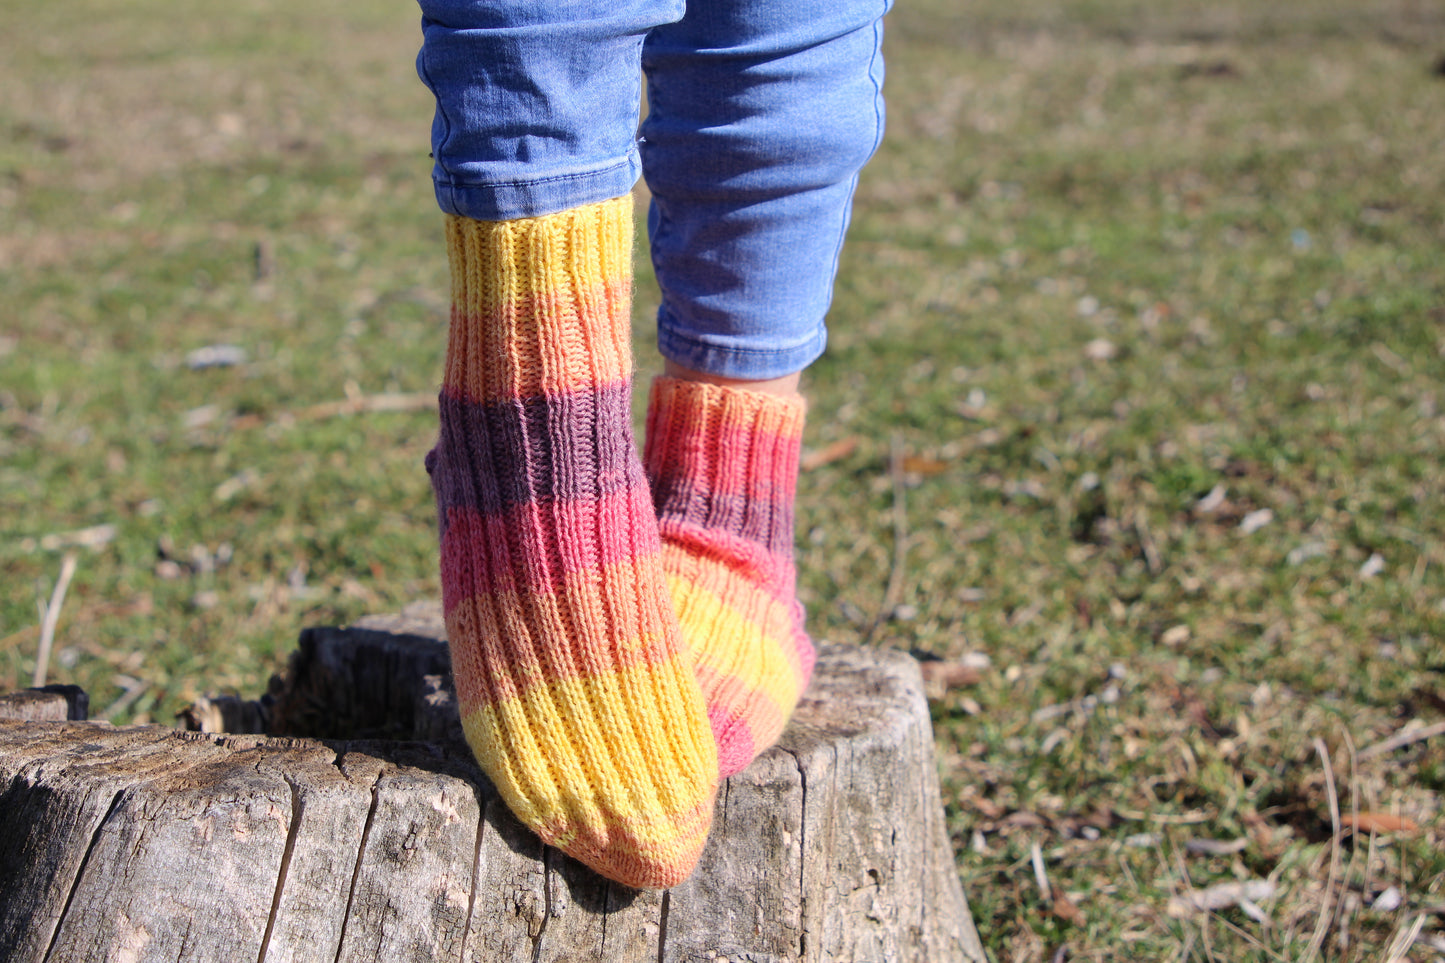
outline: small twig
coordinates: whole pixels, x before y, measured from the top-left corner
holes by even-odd
[[[1425,924],[1425,916],[1418,915],[1408,922],[1402,922],[1401,926],[1397,929],[1389,945],[1385,959],[1385,963],[1403,963]]]
[[[1046,873],[1040,844],[1034,841],[1031,846],[1030,858],[1035,878],[1042,899],[1046,904],[1052,900],[1051,888]]]
[[[1189,839],[1184,843],[1186,852],[1197,855],[1224,856],[1233,855],[1241,852],[1248,848],[1251,840],[1246,835],[1229,840],[1219,840],[1204,838]]]
[[[1358,759],[1366,759],[1385,754],[1412,744],[1445,734],[1445,721],[1413,729],[1406,729],[1358,752]]]
[[[1099,701],[1097,696],[1090,695],[1062,703],[1057,703],[1044,706],[1034,711],[1031,715],[1031,720],[1035,723],[1043,723],[1058,717],[1077,713],[1086,716],[1097,708]]]
[[[1253,950],[1281,963],[1293,963],[1289,959],[1268,947],[1259,937],[1231,921],[1223,915],[1213,914],[1209,919],[1221,924],[1250,945]],[[1258,905],[1249,901],[1243,901],[1238,908],[1247,915],[1259,922],[1262,927],[1268,928],[1272,926],[1273,922]],[[1254,913],[1259,913],[1261,917],[1255,917]]]
[[[902,593],[908,540],[904,468],[904,446],[901,434],[894,432],[890,447],[890,472],[893,496],[892,516],[894,541],[891,571],[884,594],[879,607],[862,638],[862,645],[869,644],[879,626],[897,606]]]
[[[1414,943],[1425,946],[1437,953],[1445,953],[1445,938],[1437,934],[1429,933],[1421,933],[1416,935],[1413,941]]]
[[[100,720],[107,721],[134,703],[149,687],[149,683],[141,679],[118,675],[115,680],[124,686],[124,693],[95,718]]]
[[[1134,526],[1140,545],[1145,557],[1148,572],[1152,575],[1158,575],[1163,569],[1162,558],[1149,528],[1147,514],[1144,508],[1140,505],[1134,513]]]
[[[857,435],[851,435],[827,445],[820,449],[807,450],[801,453],[799,465],[800,471],[807,472],[815,470],[846,458],[853,454],[859,446],[860,441]]]
[[[48,665],[62,605],[69,585],[77,567],[77,556],[73,553],[67,553],[63,559],[60,573],[46,609],[42,623],[39,650],[32,684],[36,688],[44,686],[48,670]]]
[[[1251,904],[1270,899],[1277,889],[1272,881],[1255,879],[1217,884],[1203,889],[1189,889],[1169,899],[1166,911],[1172,918],[1185,918],[1193,914],[1211,913],[1247,902]]]
[[[1318,921],[1305,954],[1299,963],[1311,963],[1318,955],[1323,944],[1333,913],[1333,894],[1338,875],[1340,854],[1341,822],[1338,798],[1333,776],[1332,763],[1328,749],[1320,738],[1313,739],[1313,745],[1322,762],[1332,827],[1332,835],[1329,868]]]
[[[1122,818],[1134,821],[1149,821],[1167,825],[1186,825],[1204,822],[1210,818],[1210,814],[1201,810],[1196,810],[1191,812],[1174,814],[1164,813],[1153,813],[1117,806],[1112,810]]]
[[[342,400],[319,403],[302,409],[294,413],[294,417],[303,420],[324,419],[342,415],[376,412],[399,412],[421,410],[436,405],[435,393],[410,393],[406,394],[390,393],[367,396],[348,392],[348,397]]]
[[[1351,823],[1358,833],[1360,811],[1359,806],[1359,782],[1357,774],[1357,752],[1349,731],[1344,731],[1343,736],[1344,744],[1349,755],[1350,769],[1350,787],[1351,791],[1350,808]],[[1346,904],[1351,892],[1349,886],[1341,886],[1335,910],[1336,917],[1339,921],[1338,938],[1342,939],[1342,950],[1348,945],[1349,910]],[[1345,879],[1357,878],[1358,874],[1354,871],[1361,856],[1361,847],[1353,845],[1349,864],[1345,868]],[[1368,878],[1371,871],[1368,858],[1364,874]],[[1374,840],[1374,833],[1370,833],[1371,845]]]

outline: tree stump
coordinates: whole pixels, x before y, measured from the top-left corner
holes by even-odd
[[[39,688],[31,688],[0,696],[0,720],[30,721],[34,722],[51,721],[84,720],[88,715],[88,695],[77,686],[65,685],[52,685]]]
[[[193,726],[264,729],[270,735],[180,731],[154,726],[114,728],[102,723],[0,720],[0,959],[11,961],[409,961],[984,961],[944,831],[928,713],[916,664],[904,653],[823,645],[812,684],[780,743],[723,785],[707,850],[691,879],[667,892],[636,891],[604,879],[540,841],[515,820],[461,742],[441,626],[415,613],[341,629],[307,629],[288,671],[260,701],[214,700],[189,712]]]

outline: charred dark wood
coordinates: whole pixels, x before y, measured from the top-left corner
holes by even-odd
[[[75,685],[51,685],[46,687],[26,689],[0,696],[0,720],[27,721],[63,721],[84,720],[88,718],[89,699],[86,693]]]

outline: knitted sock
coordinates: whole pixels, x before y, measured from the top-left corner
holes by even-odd
[[[685,643],[692,652],[718,749],[721,775],[737,773],[779,737],[811,675],[815,652],[803,628],[804,612],[796,598],[793,556],[793,509],[805,406],[801,399],[661,377],[654,381],[649,406],[644,457],[664,545],[663,563]]]
[[[624,197],[538,218],[494,223],[449,216],[447,230],[453,301],[437,447],[428,458],[440,520],[443,600],[462,721],[471,748],[513,812],[540,837],[609,877],[635,887],[666,888],[686,878],[700,854],[710,827],[717,781],[716,756],[705,707],[667,595],[656,522],[630,425],[630,309],[632,200]]]

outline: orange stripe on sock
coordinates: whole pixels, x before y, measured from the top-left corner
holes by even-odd
[[[631,376],[630,326],[631,270],[631,198],[625,197],[588,207],[521,221],[481,222],[453,216],[446,221],[453,280],[452,321],[444,383],[449,393],[482,403],[568,391],[625,380]]]
[[[527,300],[493,307],[488,315],[456,319],[461,309],[454,310],[453,340],[462,342],[450,344],[442,387],[453,396],[480,403],[567,393],[625,381],[633,374],[630,347],[630,290],[615,283],[597,283],[585,298],[594,308],[584,314],[568,314],[565,307],[579,298],[576,292],[539,294]],[[505,339],[534,342],[553,337],[557,343],[539,358],[531,358],[498,346]]]
[[[482,592],[457,602],[446,615],[449,637],[476,640],[468,646],[453,646],[453,662],[460,700],[464,707],[515,697],[526,690],[555,682],[641,666],[658,666],[680,658],[673,650],[666,613],[638,598],[636,569],[626,562],[607,567],[599,573],[583,573],[568,579],[559,593]],[[506,672],[485,671],[488,666],[506,665]],[[577,623],[584,616],[592,624],[584,626]]]

